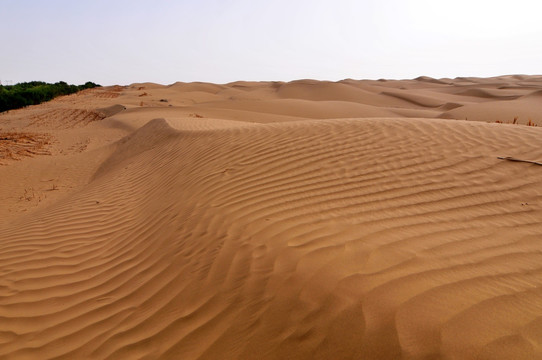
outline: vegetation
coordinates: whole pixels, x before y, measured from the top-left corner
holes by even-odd
[[[9,86],[4,86],[0,85],[0,112],[8,110],[20,108],[25,106],[38,104],[42,102],[48,101],[58,96],[71,94],[82,90],[101,86],[92,82],[88,82],[83,85],[70,85],[62,81],[53,84],[37,81],[33,81],[31,82],[20,83]]]

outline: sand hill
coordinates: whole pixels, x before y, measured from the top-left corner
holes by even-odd
[[[476,78],[355,81],[238,82],[222,85],[203,83],[177,83],[167,86],[149,83],[91,89],[36,106],[0,114],[0,359],[542,359],[542,166],[530,162],[510,161],[498,157],[542,162],[542,76],[507,76],[485,79]]]

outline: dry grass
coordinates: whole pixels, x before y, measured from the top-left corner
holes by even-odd
[[[21,132],[0,132],[0,164],[5,164],[6,161],[13,160],[20,160],[24,157],[32,157],[36,155],[51,155],[47,148],[50,143],[51,139],[50,135],[44,134]]]
[[[542,166],[542,162],[535,161],[529,160],[520,159],[512,157],[500,157],[499,155],[498,159],[511,161],[516,162],[521,162],[533,164]]]
[[[529,126],[537,127],[538,125],[529,118],[528,122],[524,125]],[[518,125],[522,125],[518,123],[519,117],[517,116],[515,116],[511,124]],[[504,124],[510,124],[510,122],[505,122],[500,120],[496,120],[495,123]]]

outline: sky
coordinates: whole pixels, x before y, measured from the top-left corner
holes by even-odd
[[[288,0],[0,0],[0,81],[13,83],[37,80],[52,82],[63,81],[76,84],[92,81],[104,85],[152,82],[163,84],[196,81],[223,83],[239,80],[267,80],[286,81],[309,78],[322,80],[361,79],[407,79],[423,75],[438,78],[464,76],[484,77],[511,74],[542,74],[542,1],[535,0]]]

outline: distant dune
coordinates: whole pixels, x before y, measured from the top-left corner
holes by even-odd
[[[475,78],[360,81],[350,79],[337,82],[301,80],[291,82],[177,83],[168,86],[146,83],[91,89],[35,106],[0,114],[0,359],[542,359],[542,165],[503,158],[542,162],[542,76],[515,75],[490,78]]]

